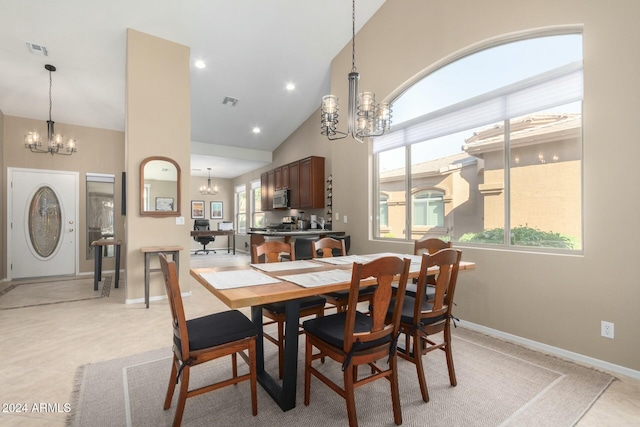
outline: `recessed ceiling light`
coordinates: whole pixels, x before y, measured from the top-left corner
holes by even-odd
[[[255,127],[252,129],[253,133],[257,134],[261,132],[261,129],[259,127]]]
[[[290,91],[291,91],[295,89],[295,85],[293,83],[289,83],[286,85],[286,89]]]
[[[205,62],[201,60],[198,60],[194,62],[195,67],[196,67],[200,69],[204,69],[206,66]]]

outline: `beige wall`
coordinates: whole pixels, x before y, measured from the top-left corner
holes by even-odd
[[[292,162],[311,156],[325,157],[325,178],[335,172],[332,166],[331,153],[331,144],[328,144],[326,138],[319,134],[319,121],[320,113],[317,109],[306,121],[283,142],[273,153],[273,162],[269,165],[238,177],[233,180],[233,186],[245,184],[255,180],[259,180],[261,173]],[[267,213],[267,224],[271,222],[278,222],[283,215],[296,215],[298,210],[272,211]],[[326,218],[326,209],[307,209],[303,211],[307,217],[313,213]],[[236,238],[238,248],[244,249],[249,240],[247,236],[239,235]],[[336,145],[344,142],[336,141]]]
[[[413,80],[424,75],[424,71],[480,43],[514,33],[555,26],[584,25],[584,256],[568,256],[471,248],[463,248],[463,258],[477,262],[477,269],[459,276],[456,315],[464,320],[635,370],[640,370],[640,341],[636,338],[640,315],[636,307],[640,297],[640,287],[635,273],[623,267],[635,265],[640,231],[637,224],[640,201],[634,184],[640,181],[640,171],[635,164],[640,155],[640,145],[635,142],[640,131],[640,81],[636,73],[640,66],[640,51],[627,48],[631,40],[640,40],[640,30],[635,21],[640,12],[640,3],[630,0],[609,3],[597,0],[541,0],[528,4],[524,13],[521,3],[510,0],[452,1],[388,0],[357,35],[357,63],[361,90],[375,91],[379,100],[397,95]],[[319,135],[317,111],[278,149],[278,155],[293,153],[291,160],[328,147],[334,186],[334,210],[341,218],[333,227],[350,233],[353,253],[381,251],[411,251],[413,245],[370,240],[370,189],[369,145],[346,140],[329,142]],[[347,99],[351,55],[349,43],[332,64],[332,93]],[[615,340],[600,337],[600,320],[615,322]],[[348,217],[348,224],[341,222],[345,213]],[[276,158],[274,166],[286,162]],[[260,178],[257,170],[251,179]]]
[[[388,0],[357,36],[357,65],[361,75],[360,89],[374,90],[380,99],[399,92],[405,82],[437,63],[480,42],[505,35],[544,27],[578,24],[584,24],[584,256],[564,256],[465,248],[463,258],[478,262],[476,272],[462,274],[459,280],[456,314],[465,320],[640,371],[640,341],[637,336],[640,313],[635,307],[640,298],[640,287],[635,273],[619,266],[635,265],[640,232],[637,224],[640,201],[634,184],[640,181],[640,171],[635,164],[640,155],[640,145],[634,142],[639,131],[640,87],[637,71],[640,67],[640,51],[627,49],[630,41],[640,39],[640,29],[634,22],[640,11],[640,2],[629,0],[611,3],[595,0],[542,0],[527,4],[525,13],[521,3],[508,0],[466,1],[448,1]],[[366,146],[353,142],[333,146],[332,159],[336,189],[334,193],[334,210],[350,215],[348,227],[355,252],[383,250],[410,250],[410,245],[369,242],[369,225],[366,214],[369,198],[364,195],[370,181]],[[350,52],[348,47],[335,59],[332,69],[332,90],[344,100],[347,92],[346,75],[349,69]],[[615,322],[615,340],[600,338],[600,320]],[[349,182],[363,194],[346,189],[343,182]]]
[[[127,261],[126,280],[127,286],[126,297],[128,301],[136,301],[144,298],[144,258],[140,247],[176,245],[184,247],[180,255],[179,278],[183,292],[189,290],[189,284],[190,210],[190,107],[189,48],[181,45],[129,29],[127,34],[126,95],[126,147],[127,191],[126,242],[126,257]],[[181,189],[180,211],[185,220],[183,225],[176,225],[176,217],[160,218],[140,216],[140,177],[139,166],[144,159],[151,156],[166,156],[177,162],[181,171]],[[161,274],[150,275],[150,296],[164,297],[166,293]],[[157,257],[153,257],[152,269],[157,267]]]
[[[121,214],[121,205],[122,171],[124,171],[124,132],[56,123],[56,130],[64,134],[73,135],[78,142],[78,152],[70,156],[42,154],[34,154],[24,147],[24,136],[29,130],[40,129],[46,134],[46,118],[35,120],[5,115],[2,121],[4,128],[4,143],[2,147],[3,159],[3,183],[6,178],[7,167],[73,171],[79,171],[79,210],[77,244],[80,273],[93,273],[93,259],[86,260],[86,173],[114,174],[115,178],[115,233],[117,238],[124,238],[124,219]],[[6,204],[2,208],[2,247],[7,248]],[[102,266],[106,270],[112,270],[115,266],[114,260],[107,258]],[[7,257],[2,256],[2,278],[6,278],[8,274],[6,263]],[[6,203],[7,193],[6,185],[2,185],[2,201]]]
[[[0,111],[0,165],[2,165],[2,173],[0,173],[0,194],[2,195],[0,198],[0,226],[3,230],[0,234],[0,245],[4,253],[7,243],[6,232],[3,231],[6,230],[6,191],[5,184],[6,168],[4,165],[4,143],[5,139],[4,134],[4,115],[1,109]],[[0,280],[7,277],[6,270],[6,256],[2,256],[0,262]]]
[[[230,179],[222,179],[212,177],[212,186],[218,185],[218,194],[214,195],[202,195],[199,191],[200,186],[207,184],[207,177],[191,177],[191,182],[189,190],[189,203],[193,200],[205,201],[205,218],[210,220],[210,229],[216,230],[219,222],[226,221],[233,221],[235,227],[234,208],[234,189]],[[211,219],[211,215],[210,206],[212,201],[219,201],[223,202],[223,219]],[[217,236],[215,241],[207,245],[207,249],[226,250],[228,241],[226,236]],[[191,217],[189,205],[189,211],[184,214],[189,230],[192,230],[194,221]],[[189,250],[192,252],[199,249],[202,249],[202,245],[190,238],[190,243]]]

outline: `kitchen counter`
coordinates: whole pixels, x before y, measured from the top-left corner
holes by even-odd
[[[302,236],[308,237],[315,236],[321,238],[329,235],[342,236],[346,233],[342,231],[325,230],[321,229],[308,229],[306,230],[293,230],[289,231],[271,230],[259,230],[249,231],[246,233],[251,235],[251,245],[256,244],[260,244],[265,241],[265,237],[283,237],[285,242],[288,243],[291,237]]]

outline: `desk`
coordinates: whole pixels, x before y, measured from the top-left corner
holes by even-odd
[[[191,237],[199,237],[206,236],[204,237],[213,236],[226,235],[228,243],[227,249],[229,254],[232,247],[233,249],[233,254],[236,255],[235,238],[235,230],[192,230],[190,233]]]
[[[115,247],[115,288],[118,288],[119,284],[120,260],[120,248],[122,243],[121,240],[107,239],[101,239],[92,242],[90,245],[94,247],[94,291],[98,291],[98,282],[101,281],[102,271],[102,262],[103,246],[114,245]]]
[[[149,276],[151,272],[156,272],[161,271],[161,268],[150,269],[150,258],[153,254],[157,256],[160,253],[164,253],[172,255],[172,259],[176,262],[176,272],[179,278],[179,251],[184,248],[180,246],[154,246],[152,247],[143,247],[139,250],[144,254],[145,294],[145,300],[146,308],[149,308]]]
[[[258,381],[284,412],[295,407],[298,354],[298,322],[300,307],[299,298],[343,290],[349,290],[351,281],[309,288],[302,287],[290,282],[283,281],[275,284],[252,286],[222,290],[214,288],[202,275],[210,272],[248,269],[247,267],[207,268],[190,269],[190,274],[202,285],[232,309],[251,306],[251,319],[259,330],[256,344],[257,374]],[[262,305],[285,300],[285,334],[284,367],[282,385],[264,369],[264,350]],[[341,265],[332,265],[317,261],[309,260],[314,263],[320,264],[320,267],[308,270],[291,270],[269,273],[262,271],[260,272],[273,276],[281,276],[316,271],[330,270],[338,268],[351,269],[353,264]],[[461,262],[459,270],[466,270],[475,268],[475,264],[471,262]],[[411,271],[409,278],[418,277],[419,271]],[[370,284],[363,280],[363,285],[375,284],[372,279]],[[404,256],[401,254],[384,254],[391,255]]]

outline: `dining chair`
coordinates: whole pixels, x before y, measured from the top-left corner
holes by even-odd
[[[436,238],[422,238],[424,239],[415,240],[414,245],[414,255],[420,255],[423,253],[434,254],[440,250],[453,247],[451,241],[446,241]],[[427,299],[432,299],[435,293],[434,287],[435,283],[435,278],[432,274],[427,277],[427,286],[425,295]],[[409,283],[407,286],[406,295],[415,296],[417,288],[416,282],[414,279],[413,283]]]
[[[264,337],[278,347],[279,375],[281,379],[283,375],[284,357],[284,347],[285,339],[284,328],[286,315],[285,308],[285,302],[277,302],[262,305],[262,315],[270,320],[263,325],[277,324],[277,334],[275,337],[264,332]],[[281,254],[288,255],[288,260],[295,261],[295,251],[294,246],[290,243],[286,243],[279,241],[273,240],[264,242],[258,245],[252,245],[252,253],[251,262],[255,264],[265,262],[281,262]],[[315,296],[300,298],[300,318],[314,315],[321,318],[324,314],[324,309],[326,302],[325,297]]]
[[[318,240],[310,242],[312,258],[322,257],[323,258],[333,257],[336,252],[339,252],[341,256],[347,256],[345,241],[327,237]],[[343,290],[321,295],[326,298],[327,303],[335,307],[338,312],[344,311],[347,305],[349,296],[349,290]],[[375,290],[376,286],[368,286],[359,290],[358,298],[357,302],[370,301],[372,295]]]
[[[453,301],[462,251],[451,248],[445,248],[431,255],[425,252],[422,256],[421,266],[417,286],[416,296],[405,295],[400,322],[401,333],[405,335],[405,348],[398,347],[398,356],[415,364],[423,401],[428,402],[429,398],[422,360],[422,356],[434,350],[439,349],[445,352],[448,371],[451,386],[457,386],[451,344],[451,322]],[[431,273],[427,270],[432,267],[437,267],[438,271],[435,275],[435,290],[434,297],[427,301],[425,297],[428,277]],[[389,309],[387,316],[388,321],[392,321],[398,313]],[[442,332],[442,339],[436,342],[434,335]]]
[[[187,398],[195,396],[246,380],[250,380],[252,415],[257,416],[257,395],[256,344],[257,330],[254,324],[243,314],[235,309],[186,320],[176,268],[175,261],[168,261],[166,254],[159,253],[160,264],[164,279],[173,321],[173,362],[164,405],[165,410],[170,408],[176,385],[180,383],[179,395],[173,423],[174,427],[180,426]],[[232,378],[190,390],[189,385],[191,367],[231,354],[232,368]],[[238,353],[249,366],[249,373],[238,376],[237,359]]]
[[[398,385],[396,343],[400,325],[400,318],[410,264],[410,260],[396,257],[383,257],[364,264],[354,262],[350,287],[349,301],[345,311],[302,322],[306,337],[305,358],[305,384],[304,401],[305,405],[310,405],[311,375],[319,379],[346,400],[349,427],[358,426],[354,394],[356,388],[378,379],[386,378],[390,383],[394,422],[399,426],[402,422],[402,417]],[[343,388],[311,365],[313,361],[326,356],[342,364],[343,378]],[[372,299],[371,310],[368,315],[357,310],[358,291],[363,285],[362,280],[374,281],[378,284]],[[385,318],[393,297],[391,284],[397,278],[399,284],[396,296],[393,300],[395,314],[389,321]],[[359,365],[367,365],[372,369],[364,376],[359,378],[357,369]],[[389,365],[386,369],[379,363],[381,359]],[[313,354],[313,347],[318,349],[319,353]]]

